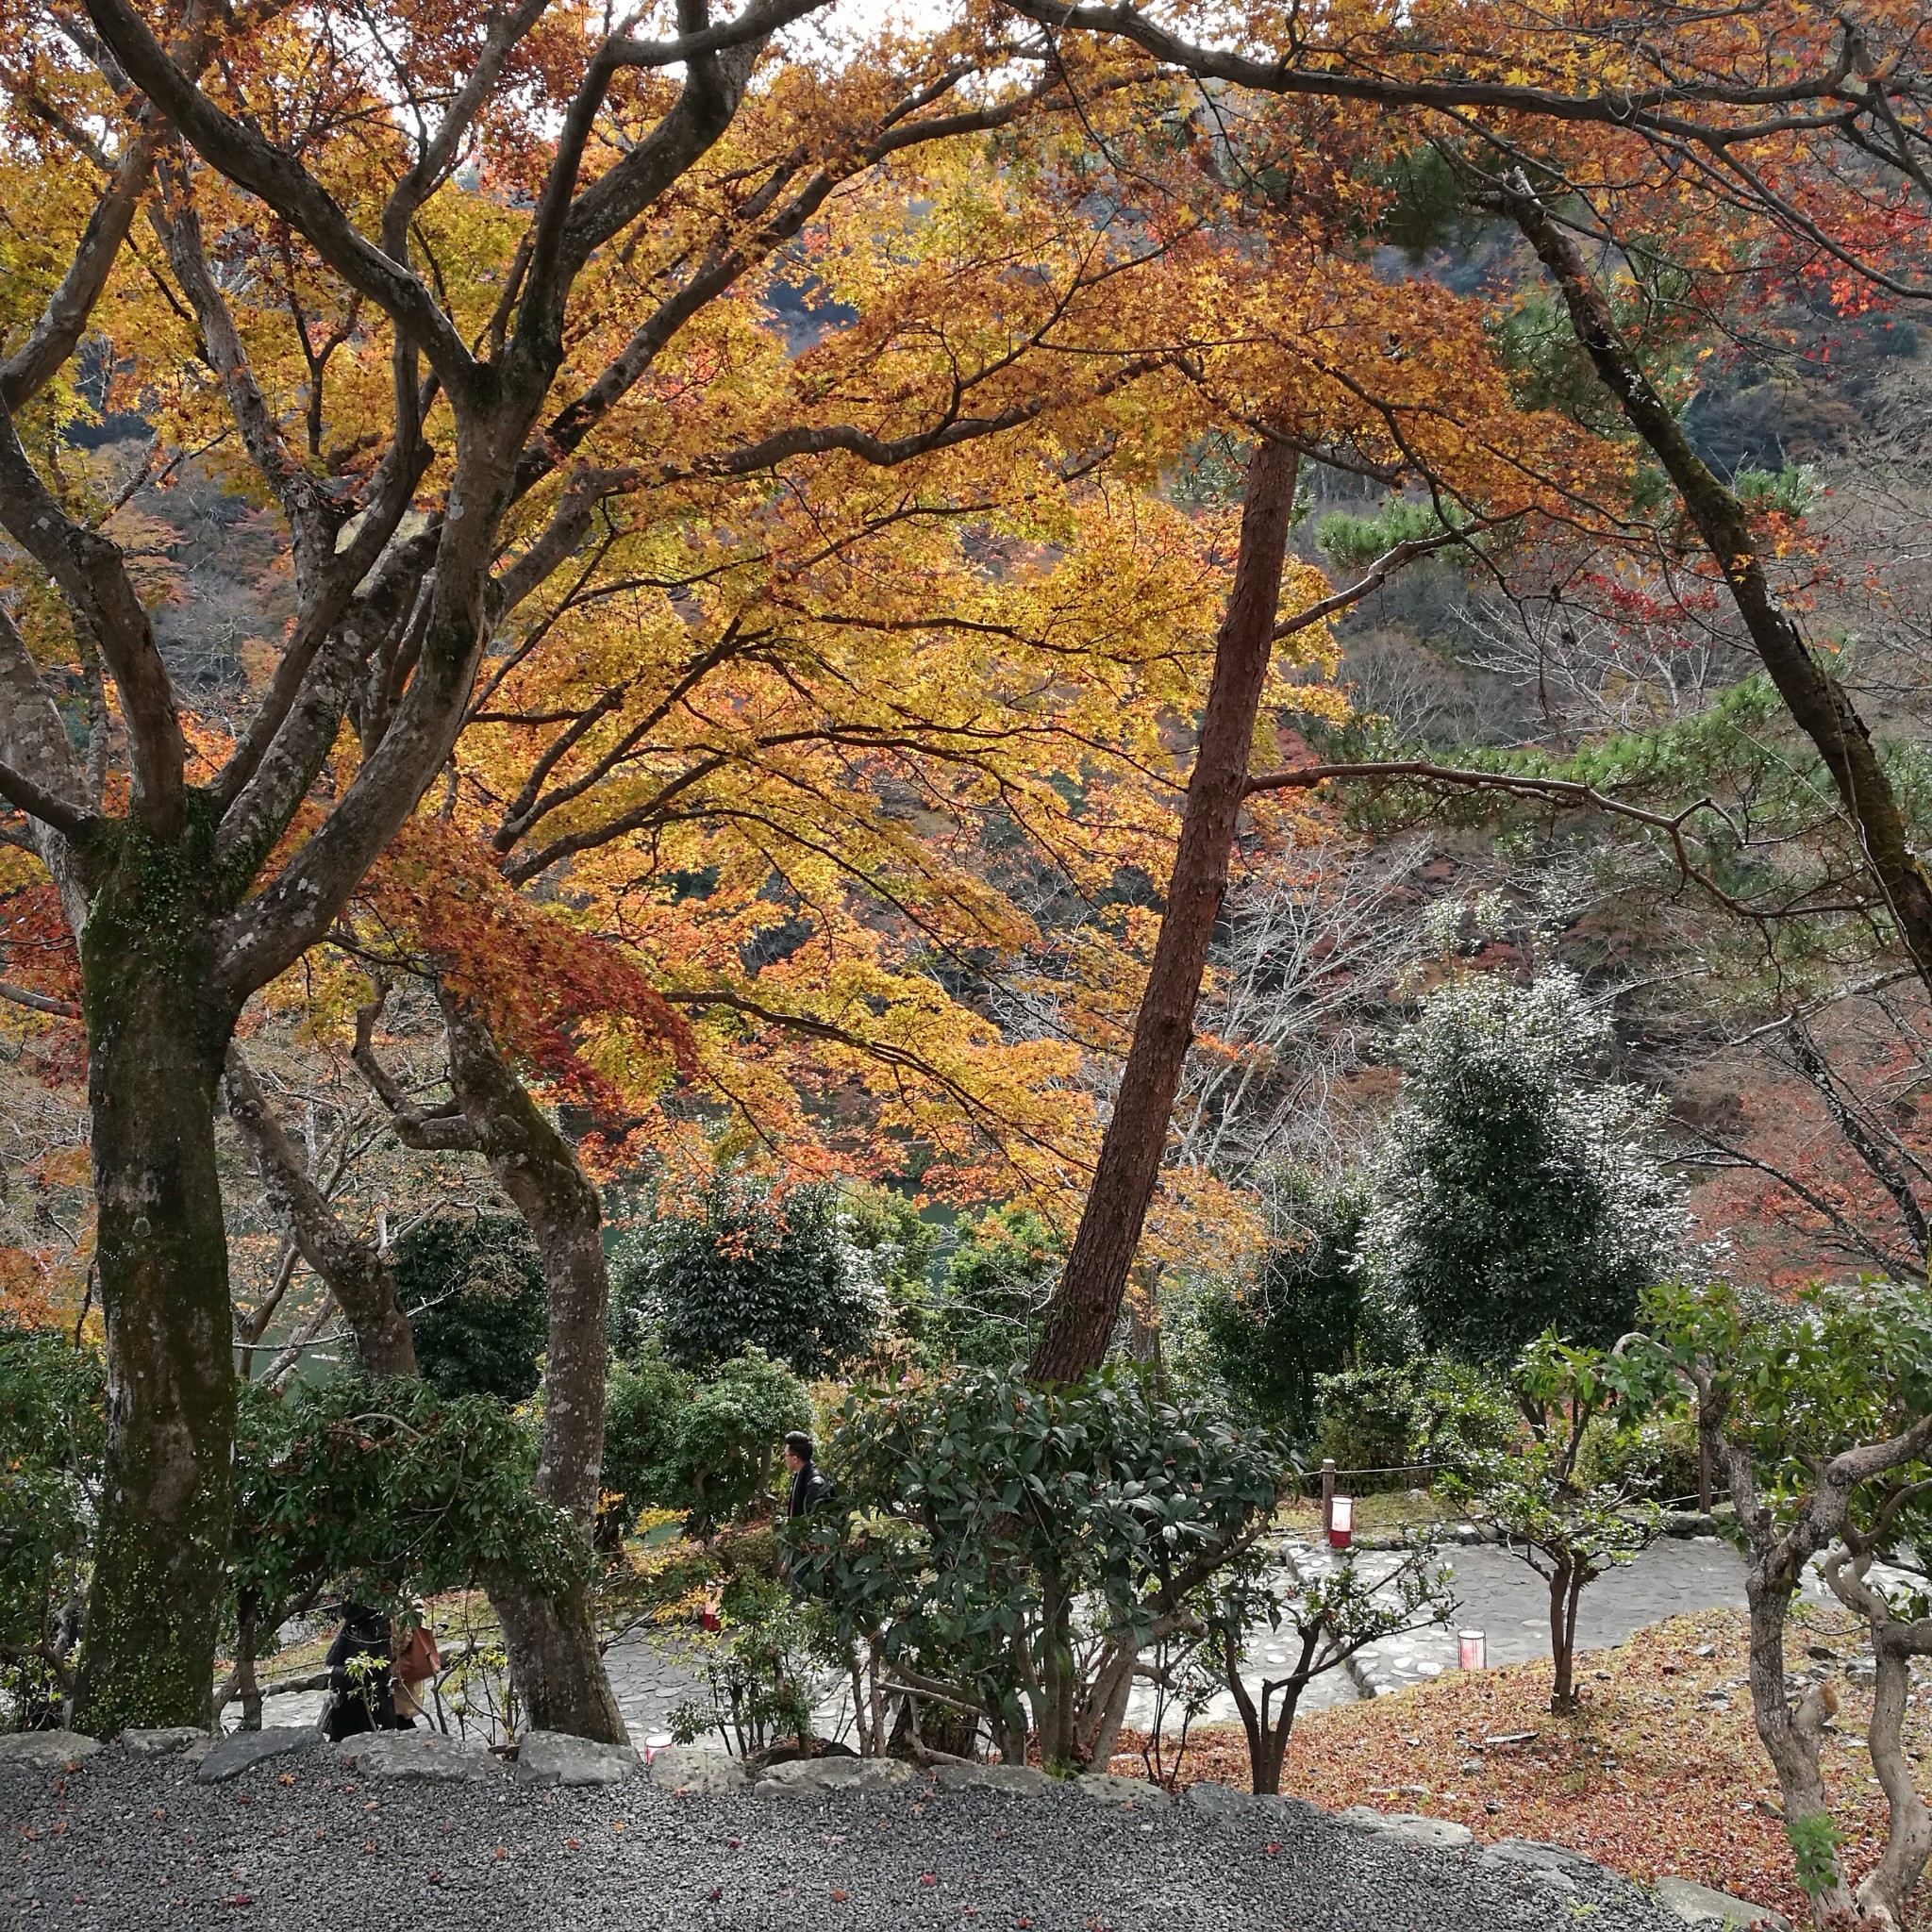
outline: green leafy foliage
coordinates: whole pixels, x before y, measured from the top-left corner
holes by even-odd
[[[1761,1533],[1773,1537],[1790,1529],[1816,1492],[1820,1469],[1849,1449],[1903,1436],[1932,1411],[1932,1315],[1922,1288],[1868,1280],[1852,1287],[1809,1287],[1792,1306],[1745,1300],[1727,1285],[1658,1287],[1646,1299],[1646,1316],[1657,1343],[1657,1373],[1702,1371],[1724,1438],[1749,1453],[1757,1502],[1768,1511]],[[1932,1546],[1932,1512],[1915,1491],[1932,1474],[1932,1461],[1916,1459],[1883,1471],[1851,1490],[1850,1522],[1862,1537],[1878,1530],[1872,1554],[1889,1561]]]
[[[1813,1899],[1827,1890],[1838,1876],[1838,1851],[1845,1837],[1827,1814],[1815,1813],[1786,1820],[1786,1832],[1792,1849],[1799,1885]]]
[[[40,1328],[0,1328],[0,1700],[16,1724],[27,1724],[57,1704],[70,1683],[69,1661],[77,1631],[75,1614],[83,1595],[105,1446],[105,1375],[100,1352],[89,1345],[75,1346],[62,1333]]]
[[[789,1430],[808,1428],[813,1418],[809,1391],[785,1365],[753,1349],[702,1377],[676,1368],[658,1352],[648,1348],[612,1361],[607,1380],[605,1453],[599,1540],[610,1547],[643,1507],[685,1510],[691,1533],[707,1536],[752,1504],[774,1493],[782,1438]]]
[[[797,1598],[773,1579],[748,1576],[734,1578],[723,1591],[719,1632],[697,1641],[694,1658],[708,1692],[707,1701],[690,1700],[671,1714],[674,1740],[688,1744],[710,1727],[725,1731],[741,1757],[758,1757],[787,1737],[804,1746],[810,1737],[815,1679],[838,1655],[823,1606]]]
[[[1525,988],[1489,974],[1460,973],[1438,989],[1400,1044],[1407,1082],[1390,1128],[1381,1195],[1365,1231],[1365,1246],[1391,1287],[1414,1311],[1425,1344],[1480,1362],[1506,1363],[1548,1326],[1569,1339],[1607,1347],[1633,1325],[1641,1291],[1668,1269],[1684,1224],[1679,1195],[1652,1148],[1657,1109],[1635,1090],[1585,1080],[1580,1072],[1609,1044],[1609,1022],[1588,1006],[1573,974],[1551,971]]]
[[[1789,461],[1777,472],[1751,467],[1740,468],[1731,478],[1731,490],[1754,510],[1796,518],[1804,516],[1824,489],[1814,467]]]
[[[1163,1401],[1139,1373],[1107,1370],[1070,1388],[1041,1391],[1014,1373],[963,1368],[933,1383],[849,1391],[824,1457],[838,1484],[839,1507],[790,1526],[796,1578],[829,1603],[844,1642],[872,1641],[887,1669],[946,1684],[958,1702],[986,1715],[1008,1750],[1032,1728],[1048,1761],[1071,1761],[1093,1752],[1116,1693],[1123,1704],[1135,1659],[1191,1615],[1189,1607],[1227,1566],[1246,1558],[1270,1517],[1289,1464],[1269,1438],[1241,1436],[1216,1413]]]
[[[702,1369],[757,1348],[808,1376],[829,1373],[868,1353],[878,1331],[888,1297],[871,1264],[886,1242],[861,1247],[851,1239],[840,1191],[829,1185],[808,1185],[778,1191],[757,1177],[725,1173],[713,1179],[693,1213],[658,1215],[636,1235],[618,1273],[619,1339],[625,1347],[655,1329],[669,1359],[682,1369]]]
[[[1433,1466],[1465,1466],[1507,1449],[1520,1434],[1521,1422],[1506,1391],[1485,1373],[1449,1358],[1434,1357],[1399,1365],[1382,1365],[1318,1379],[1321,1422],[1316,1443],[1318,1456],[1334,1460],[1341,1471],[1383,1473],[1350,1479],[1359,1493],[1408,1486],[1411,1471]]]
[[[444,1396],[426,1382],[341,1376],[315,1386],[298,1384],[285,1397],[254,1384],[242,1384],[237,1436],[236,1526],[231,1567],[235,1591],[267,1607],[289,1603],[325,1580],[350,1581],[361,1601],[393,1603],[486,1578],[512,1578],[533,1589],[562,1590],[584,1574],[588,1552],[566,1516],[532,1494],[538,1444],[533,1429],[489,1395]]]
[[[1391,498],[1369,516],[1336,510],[1323,517],[1316,526],[1316,543],[1337,567],[1355,571],[1365,567],[1400,543],[1426,540],[1442,535],[1456,524],[1445,522],[1433,502],[1406,498]]]
[[[668,1507],[686,1507],[691,1533],[708,1534],[735,1513],[775,1491],[781,1441],[788,1431],[809,1428],[813,1416],[808,1390],[786,1366],[754,1348],[722,1366],[711,1378],[697,1382],[663,1440],[663,1460],[656,1476],[646,1480],[656,1489],[652,1499]]]
[[[506,1214],[444,1213],[432,1216],[402,1237],[391,1253],[399,1297],[410,1317],[420,1374],[445,1396],[489,1395],[509,1405],[526,1400],[540,1386],[540,1359],[547,1340],[547,1306],[543,1268],[522,1218]]]
[[[1366,1193],[1356,1182],[1326,1188],[1309,1174],[1290,1175],[1282,1228],[1257,1267],[1244,1278],[1206,1283],[1194,1307],[1193,1315],[1208,1371],[1229,1391],[1239,1416],[1282,1429],[1293,1440],[1306,1441],[1315,1426],[1322,1379],[1357,1365],[1366,1277],[1356,1250],[1367,1208]]]
[[[1622,1429],[1639,1423],[1658,1396],[1659,1380],[1646,1350],[1621,1357],[1564,1342],[1550,1329],[1533,1342],[1509,1371],[1508,1385],[1524,1423],[1518,1439],[1485,1455],[1474,1454],[1442,1480],[1446,1494],[1466,1500],[1503,1532],[1506,1545],[1549,1585],[1551,1635],[1556,1674],[1550,1708],[1559,1713],[1575,1707],[1573,1669],[1577,1603],[1584,1589],[1616,1564],[1630,1561],[1661,1533],[1657,1509],[1614,1483],[1591,1483],[1579,1468],[1582,1446],[1594,1426],[1604,1423]]]
[[[658,1350],[648,1348],[610,1361],[606,1380],[604,1456],[598,1522],[600,1544],[612,1547],[642,1507],[680,1506],[665,1496],[678,1423],[692,1396],[693,1378],[672,1366]]]
[[[1317,1457],[1333,1460],[1341,1471],[1389,1473],[1382,1481],[1365,1481],[1357,1488],[1407,1487],[1406,1478],[1395,1472],[1407,1463],[1417,1418],[1417,1380],[1407,1368],[1385,1365],[1316,1377],[1320,1420],[1314,1446]]]
[[[1008,1207],[994,1210],[973,1226],[952,1254],[931,1326],[932,1349],[940,1360],[1005,1370],[1028,1356],[1064,1250],[1059,1236],[1043,1219],[1026,1208]]]
[[[908,1345],[916,1355],[929,1340],[935,1316],[935,1294],[928,1275],[944,1238],[942,1228],[924,1220],[908,1198],[883,1189],[851,1189],[842,1196],[841,1214],[845,1239],[852,1255],[860,1260],[884,1297],[883,1326],[886,1334]]]

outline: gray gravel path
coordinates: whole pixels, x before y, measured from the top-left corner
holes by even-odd
[[[137,1762],[111,1746],[64,1778],[0,1769],[0,1927],[88,1928],[250,1926],[260,1932],[441,1932],[441,1928],[647,1932],[1001,1927],[1083,1932],[1569,1932],[1586,1916],[1593,1932],[1682,1932],[1642,1892],[1606,1874],[1572,1895],[1483,1857],[1398,1845],[1348,1828],[1293,1802],[1241,1805],[1228,1822],[1208,1821],[1187,1807],[1156,1817],[1066,1790],[1028,1799],[978,1791],[681,1798],[638,1779],[618,1790],[532,1791],[498,1775],[482,1784],[431,1785],[358,1778],[316,1754],[248,1772],[230,1785],[198,1786],[181,1759]]]

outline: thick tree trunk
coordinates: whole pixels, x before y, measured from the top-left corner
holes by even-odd
[[[491,1588],[489,1597],[501,1624],[513,1683],[524,1710],[525,1727],[564,1732],[619,1745],[629,1741],[596,1641],[588,1587],[579,1587],[554,1597],[514,1589]]]
[[[217,1090],[235,1011],[216,995],[191,852],[155,846],[128,828],[120,853],[97,855],[97,888],[81,941],[100,1290],[107,1332],[108,1419],[106,1477],[75,1698],[75,1724],[99,1736],[128,1726],[207,1723],[232,1512],[231,1462],[235,1407],[227,1262],[213,1122]]]
[[[1222,628],[1156,953],[1119,1090],[1076,1235],[1029,1364],[1029,1376],[1038,1383],[1072,1382],[1104,1359],[1159,1169],[1209,944],[1226,889],[1229,859],[1248,772],[1259,699],[1270,662],[1297,472],[1297,455],[1280,443],[1263,441],[1249,462],[1235,580]]]
[[[593,1537],[603,1449],[608,1287],[601,1227],[601,1200],[568,1142],[544,1115],[497,1048],[482,1018],[447,989],[439,988],[456,1098],[484,1145],[498,1183],[514,1202],[535,1239],[546,1276],[548,1313],[542,1444],[535,1488],[544,1499],[572,1514],[589,1541]],[[491,1596],[504,1627],[512,1673],[531,1724],[610,1742],[627,1742],[625,1728],[599,1653],[588,1591],[547,1599],[499,1589]]]
[[[1792,1569],[1780,1549],[1768,1554],[1756,1552],[1745,1580],[1750,1624],[1749,1675],[1757,1730],[1777,1777],[1788,1833],[1830,1827],[1832,1808],[1819,1760],[1824,1728],[1830,1713],[1824,1686],[1809,1685],[1793,1708],[1787,1688],[1785,1632],[1796,1586]],[[1824,1862],[1830,1868],[1809,1898],[1817,1926],[1856,1928],[1862,1924],[1857,1903],[1835,1851]]]

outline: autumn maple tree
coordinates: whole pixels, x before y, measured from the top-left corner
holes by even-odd
[[[759,523],[902,475],[866,509],[841,499],[828,558],[867,526],[961,516],[987,500],[962,452],[1022,435],[1043,489],[1138,488],[1213,424],[1333,454],[1387,434],[1386,341],[1432,332],[1479,357],[1473,321],[1428,289],[1389,290],[1357,266],[1313,274],[1339,211],[1319,211],[1292,255],[1230,254],[1215,223],[1225,183],[1169,136],[1172,115],[1131,64],[1100,58],[1075,96],[1050,36],[985,19],[833,55],[778,31],[810,9],[773,0],[720,23],[691,8],[658,41],[530,1],[510,11],[206,15],[100,3],[8,29],[9,165],[68,220],[69,252],[32,258],[0,375],[0,503],[17,596],[4,616],[6,798],[22,815],[76,941],[111,1397],[107,1485],[75,1716],[91,1727],[197,1717],[207,1697],[225,1538],[232,1399],[226,1261],[211,1124],[237,1021],[247,1000],[323,941],[441,774],[450,774],[442,836],[486,840],[506,879],[551,888],[565,862],[594,885],[598,853],[777,818],[725,795],[747,765],[691,741],[702,678],[753,662],[784,683],[785,655],[730,572],[772,575],[759,595],[781,611],[785,568],[758,547]],[[292,575],[292,615],[234,714],[188,705],[159,644],[127,493],[63,461],[65,424],[90,406],[142,408],[161,449],[206,452],[275,511]],[[541,1120],[510,1062],[531,1043],[427,945],[453,1039],[477,1047],[441,1125],[519,1174],[508,1119]],[[612,929],[641,955],[663,1004],[633,1003],[670,1068],[691,1050],[671,1010],[840,1043],[846,1023],[756,1001],[733,976],[650,956],[664,915],[637,893]],[[554,1390],[559,1493],[577,1514],[594,1487],[600,1309],[590,1274],[557,1261],[551,1361],[585,1363],[582,1387]],[[588,1257],[593,1206],[575,1154],[551,1135],[548,1149],[554,1255]],[[802,725],[824,767],[811,788],[775,771],[786,734],[756,750],[814,811],[838,789],[828,759],[879,722],[833,714]],[[378,1273],[342,1299],[377,1366],[408,1366]],[[837,299],[817,348],[781,342],[767,305],[824,288]],[[576,643],[651,660],[640,676],[579,664],[546,711],[535,678]],[[930,610],[852,675],[870,704],[932,636]],[[1130,728],[1108,755],[1131,759],[1174,697],[1130,678]],[[1502,476],[1513,416],[1439,432]],[[956,691],[924,766],[967,771],[974,730]],[[877,881],[888,815],[877,813],[841,863]],[[731,532],[737,554],[686,575],[694,531]],[[864,635],[858,585],[807,616]],[[625,630],[623,597],[653,592],[656,643]],[[1037,664],[1066,656],[1049,615],[1030,627]],[[842,785],[877,782],[894,725]],[[597,602],[613,620],[591,643],[574,617]],[[1124,813],[1144,830],[1162,809],[1146,790]],[[961,150],[927,178],[916,158],[944,142]],[[847,1007],[883,1005],[847,965]],[[895,1051],[875,1030],[858,1050],[876,1068]],[[675,712],[686,741],[666,749],[652,735]],[[747,838],[738,876],[774,855]]]
[[[77,942],[89,1050],[99,1274],[112,1385],[107,1510],[98,1544],[75,1713],[89,1726],[196,1717],[206,1705],[225,1534],[232,1401],[225,1249],[213,1151],[215,1094],[242,1005],[320,940],[452,752],[487,653],[537,589],[578,558],[602,504],[645,463],[653,480],[764,475],[830,451],[885,468],[1118,388],[1145,364],[1113,353],[1065,370],[1060,399],[991,368],[984,399],[889,341],[879,381],[855,392],[788,376],[777,397],[719,378],[734,330],[657,368],[680,331],[799,236],[841,189],[925,141],[1019,123],[1053,87],[1024,75],[962,100],[961,89],[1009,53],[1000,34],[891,42],[842,67],[774,50],[770,35],[806,7],[765,6],[716,25],[688,11],[670,40],[646,42],[532,3],[483,21],[441,11],[302,19],[270,8],[221,24],[108,4],[90,16],[22,21],[6,45],[13,140],[57,207],[77,210],[78,240],[9,346],[0,388],[0,516],[30,575],[31,600],[5,616],[7,799],[27,818]],[[61,472],[61,420],[79,402],[77,351],[92,330],[102,378],[152,411],[170,439],[227,443],[286,526],[297,608],[264,684],[225,741],[194,730],[109,510]],[[716,442],[679,435],[680,396],[739,403],[700,425]],[[76,755],[59,706],[71,700],[93,735]]]

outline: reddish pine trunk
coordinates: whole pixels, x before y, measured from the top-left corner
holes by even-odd
[[[1075,1239],[1027,1372],[1036,1383],[1071,1382],[1098,1365],[1106,1354],[1157,1180],[1210,941],[1226,889],[1229,860],[1248,772],[1259,699],[1271,658],[1297,470],[1297,454],[1276,441],[1263,441],[1250,459],[1234,584],[1217,642],[1215,664],[1156,952],[1119,1091]]]

